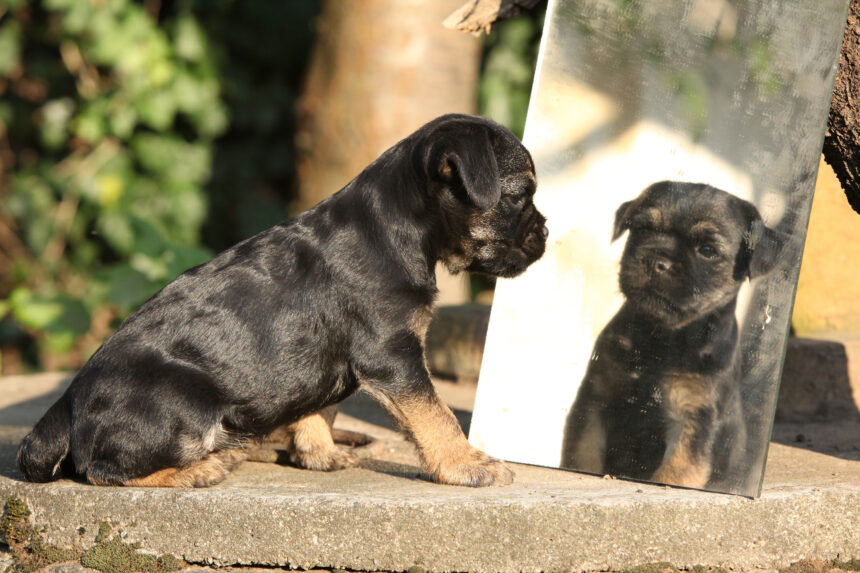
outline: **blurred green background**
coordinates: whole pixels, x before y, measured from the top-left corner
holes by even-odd
[[[238,241],[293,215],[288,207],[299,192],[295,162],[296,109],[313,46],[321,7],[318,1],[258,2],[235,0],[145,0],[0,0],[0,345],[2,374],[79,367],[121,320],[176,275]],[[505,22],[483,39],[477,97],[478,111],[522,135],[544,12],[536,11]]]

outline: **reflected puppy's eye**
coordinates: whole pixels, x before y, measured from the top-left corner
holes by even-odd
[[[703,244],[698,247],[697,252],[702,256],[709,259],[716,257],[719,253],[717,249],[713,245],[709,244]]]

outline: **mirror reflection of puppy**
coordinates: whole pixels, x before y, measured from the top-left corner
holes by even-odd
[[[474,486],[510,484],[514,473],[504,464],[469,445],[455,417],[435,392],[424,362],[424,341],[437,291],[434,267],[439,260],[455,272],[465,270],[507,277],[517,276],[543,254],[548,230],[533,201],[536,185],[534,164],[528,152],[510,131],[491,121],[465,115],[446,115],[434,120],[389,149],[343,189],[291,221],[270,228],[177,277],[127,319],[80,370],[67,390],[21,443],[18,464],[27,480],[41,482],[75,474],[97,485],[200,487],[218,483],[245,456],[244,447],[284,426],[292,461],[307,469],[332,470],[355,465],[356,456],[335,447],[324,411],[361,388],[379,401],[418,450],[425,473],[436,482]]]
[[[618,282],[627,301],[597,337],[591,361],[566,424],[561,466],[596,473],[604,473],[695,488],[714,487],[738,471],[747,441],[740,396],[740,361],[735,310],[738,292],[743,282],[766,274],[772,269],[778,252],[777,232],[766,227],[754,205],[708,185],[665,181],[651,185],[637,198],[621,205],[616,212],[613,241],[628,231]]]

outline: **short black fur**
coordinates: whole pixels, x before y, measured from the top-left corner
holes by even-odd
[[[436,295],[435,266],[440,259],[455,271],[466,269],[508,277],[517,275],[543,254],[546,236],[545,219],[534,207],[534,165],[527,151],[508,130],[486,119],[451,114],[434,120],[385,152],[342,190],[296,218],[260,233],[177,277],[128,318],[80,370],[68,390],[22,442],[18,463],[28,481],[47,481],[59,477],[61,462],[68,456],[76,473],[98,484],[122,484],[167,468],[185,468],[211,453],[241,446],[347,397],[361,386],[386,403],[396,418],[406,405],[438,402],[423,362],[423,336],[427,321],[414,321],[422,309],[431,309]],[[490,469],[481,473],[438,469],[448,463],[419,442],[427,472],[438,481],[479,485],[509,481],[509,471],[498,461],[462,448],[454,467],[470,456]],[[418,442],[424,434],[408,420],[398,422]]]

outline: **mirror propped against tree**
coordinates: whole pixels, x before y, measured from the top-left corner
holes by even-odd
[[[539,184],[536,201],[549,218],[550,236],[546,255],[521,278],[497,284],[470,437],[473,444],[507,460],[753,496],[760,491],[797,278],[846,10],[847,0],[702,0],[668,1],[551,0],[524,139],[535,158]]]

